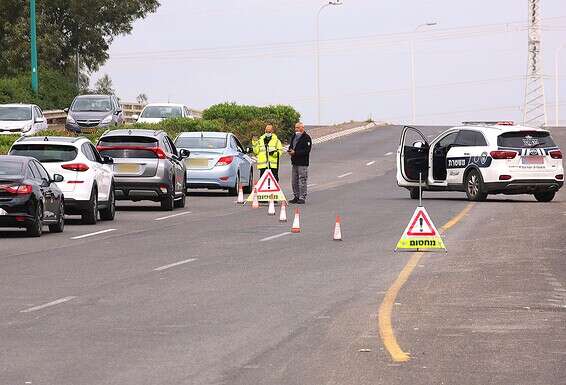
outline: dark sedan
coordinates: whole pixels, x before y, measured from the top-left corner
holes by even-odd
[[[63,182],[63,176],[56,174],[51,178],[43,166],[34,158],[19,156],[0,156],[0,227],[8,227],[25,228],[30,236],[38,237],[42,235],[43,225],[48,225],[50,232],[62,232],[64,228],[64,198],[61,190],[57,187],[56,182]]]

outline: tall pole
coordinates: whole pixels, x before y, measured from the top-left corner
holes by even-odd
[[[30,0],[30,30],[31,52],[31,69],[32,89],[34,93],[38,93],[38,76],[37,53],[36,20],[36,11],[35,0]]]
[[[437,22],[430,22],[424,23],[419,25],[415,28],[411,37],[410,44],[411,69],[411,124],[416,124],[416,91],[415,68],[415,55],[414,48],[415,50],[414,43],[415,35],[420,28],[427,26],[432,26],[437,25]]]
[[[321,96],[320,89],[320,16],[323,9],[330,6],[342,5],[341,0],[336,1],[330,1],[320,7],[317,13],[316,22],[316,40],[315,45],[316,67],[316,88],[317,110],[317,122],[319,126],[321,123]]]
[[[556,49],[555,54],[555,126],[559,126],[559,56],[561,51],[566,45],[566,44],[562,44]]]

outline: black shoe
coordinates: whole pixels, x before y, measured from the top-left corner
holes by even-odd
[[[289,201],[289,203],[294,204],[298,203],[299,199],[295,197],[296,198],[294,198]]]
[[[298,199],[296,203],[299,204],[305,204],[305,200],[303,199]]]

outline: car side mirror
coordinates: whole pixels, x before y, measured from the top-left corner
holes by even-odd
[[[58,174],[54,174],[52,179],[51,182],[53,182],[58,183],[63,181],[64,179],[64,177],[62,175]]]
[[[248,154],[252,153],[252,149],[250,147],[246,147],[245,153],[246,152]]]
[[[69,108],[65,108],[62,110],[66,113],[69,113]]]
[[[46,119],[43,117],[39,117],[35,119],[35,123],[44,123]]]
[[[190,151],[186,149],[180,149],[179,152],[179,156],[181,159],[188,158],[190,155]]]
[[[139,115],[135,114],[131,116],[132,119],[137,121],[139,119]]]
[[[114,162],[113,158],[109,156],[101,156],[102,158],[102,163],[105,164],[113,164]]]
[[[118,115],[123,112],[121,111],[123,110],[119,109],[115,111],[115,114]]]

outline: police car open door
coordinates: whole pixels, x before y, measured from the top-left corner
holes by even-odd
[[[423,182],[427,180],[429,165],[429,144],[426,140],[424,135],[418,130],[412,127],[406,126],[402,129],[400,148],[400,169],[404,179],[410,182],[419,182],[419,175],[420,173]]]

